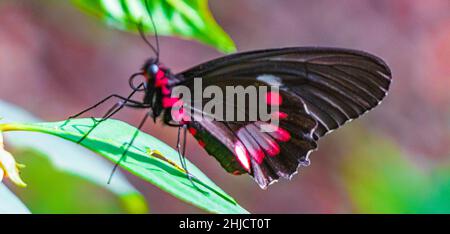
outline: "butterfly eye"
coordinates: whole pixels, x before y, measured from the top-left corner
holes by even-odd
[[[158,66],[156,64],[152,64],[150,68],[151,72],[154,74],[156,74],[159,70]]]

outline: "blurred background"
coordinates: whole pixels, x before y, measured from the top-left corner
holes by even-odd
[[[384,59],[393,71],[393,82],[389,95],[380,106],[352,123],[320,140],[319,150],[311,154],[311,166],[304,168],[289,182],[283,180],[262,191],[249,176],[235,176],[228,174],[189,136],[186,157],[251,213],[450,213],[450,1],[446,0],[281,0],[276,2],[268,0],[216,0],[208,3],[215,18],[236,43],[238,51],[287,46],[324,46],[343,47],[367,51]],[[152,53],[137,35],[114,30],[75,8],[67,1],[0,0],[0,99],[21,107],[47,121],[60,121],[113,93],[129,94],[128,76],[136,71]],[[90,184],[69,186],[73,176],[60,176],[46,168],[51,166],[37,159],[33,152],[17,148],[18,161],[27,163],[28,168],[23,171],[24,179],[30,186],[25,189],[12,188],[33,213],[124,212],[107,190],[91,188]],[[170,37],[161,37],[161,61],[176,72],[222,55],[213,48],[196,42]],[[182,202],[152,185],[124,172],[133,185],[143,194],[149,205],[151,213],[202,213],[203,211]],[[174,147],[177,129],[149,123],[144,130]],[[143,113],[136,110],[124,110],[116,117],[136,125]],[[69,205],[58,205],[44,199],[51,190],[54,199],[64,197]],[[112,103],[92,111],[91,116],[101,116]],[[46,186],[56,177],[63,186],[55,185],[42,191],[38,185]],[[89,209],[89,203],[102,204],[96,209]]]

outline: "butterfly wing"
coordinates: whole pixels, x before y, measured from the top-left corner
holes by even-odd
[[[288,179],[295,173],[300,165],[305,165],[309,164],[308,154],[317,147],[316,141],[313,137],[313,133],[317,125],[316,120],[307,112],[304,104],[297,99],[290,99],[284,98],[284,103],[288,106],[296,107],[289,110],[280,106],[280,111],[289,112],[288,116],[280,121],[279,131],[271,132],[266,132],[262,131],[262,125],[267,123],[260,121],[249,122],[247,121],[240,122],[230,121],[216,121],[201,117],[197,118],[193,116],[192,121],[188,122],[189,130],[199,143],[208,153],[216,158],[227,171],[236,175],[247,173],[254,177],[255,181],[259,184],[261,188],[265,188],[280,177]]]
[[[289,141],[282,141],[275,136],[257,132],[254,127],[259,123],[251,122],[222,122],[212,121],[206,122],[200,119],[194,120],[190,126],[214,140],[209,143],[198,135],[199,139],[205,141],[205,149],[212,155],[218,159],[227,171],[238,173],[247,172],[252,175],[261,187],[265,187],[279,177],[290,177],[296,170],[299,164],[306,163],[308,154],[316,147],[316,140],[349,121],[358,117],[379,104],[386,95],[391,81],[391,73],[388,67],[381,59],[364,52],[344,49],[326,48],[296,47],[255,51],[240,53],[219,58],[195,67],[179,74],[181,84],[193,88],[193,78],[197,77],[202,79],[204,87],[212,84],[223,88],[228,85],[258,85],[277,86],[284,101],[280,106],[280,111],[288,115],[280,121],[281,132],[289,135]],[[276,143],[281,152],[275,156],[271,156],[263,142],[269,140]],[[242,145],[250,161],[249,169],[245,168],[239,154],[240,150],[236,150],[237,145]],[[260,150],[264,153],[263,161],[259,159]],[[224,165],[231,162],[234,155],[235,164]],[[221,147],[219,151],[212,150]]]
[[[189,83],[196,76],[213,84],[221,82],[236,83],[245,80],[254,80],[263,75],[271,75],[276,78],[267,79],[267,83],[276,83],[280,85],[280,89],[294,93],[306,103],[308,109],[317,120],[319,124],[314,136],[319,137],[339,127],[349,120],[357,118],[380,103],[387,93],[391,80],[391,73],[389,67],[380,59],[370,54],[364,52],[345,49],[329,48],[297,47],[254,51],[235,54],[219,58],[195,67],[181,73],[185,79],[185,83]]]

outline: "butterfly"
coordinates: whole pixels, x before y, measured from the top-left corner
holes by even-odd
[[[130,85],[134,91],[129,97],[114,96],[121,99],[120,106],[110,110],[103,118],[108,118],[121,107],[149,108],[154,119],[163,116],[163,122],[168,125],[182,127],[190,132],[202,147],[211,155],[216,158],[226,171],[236,175],[245,174],[251,175],[261,188],[265,188],[281,177],[289,179],[296,173],[299,165],[309,165],[309,154],[316,149],[319,138],[367,112],[379,104],[386,95],[391,82],[391,73],[389,68],[381,59],[364,52],[346,49],[311,47],[295,47],[252,51],[225,56],[202,64],[177,74],[173,73],[154,58],[149,59],[144,65],[141,72],[134,75],[130,80]],[[176,99],[170,96],[174,88],[181,85],[193,89],[193,78],[200,78],[205,84],[223,87],[231,84],[240,85],[256,84],[260,86],[272,86],[275,82],[279,89],[279,128],[274,132],[263,132],[260,127],[261,122],[253,121],[216,121],[204,118],[193,118],[191,121],[173,124],[172,113]],[[140,101],[130,99],[135,92],[145,92],[144,98]],[[133,84],[133,80],[139,74],[146,78],[138,87]],[[141,123],[139,129],[144,124],[146,117]]]
[[[207,153],[215,158],[226,171],[235,175],[247,174],[253,177],[257,184],[264,189],[280,178],[290,179],[297,171],[299,167],[309,165],[309,154],[317,148],[317,142],[320,138],[352,120],[357,118],[378,105],[387,94],[392,78],[391,71],[384,61],[377,57],[368,53],[349,49],[314,47],[295,47],[252,51],[233,54],[212,60],[176,74],[159,62],[159,45],[156,39],[156,48],[148,41],[140,29],[142,38],[155,51],[156,57],[148,59],[139,72],[130,77],[129,84],[133,91],[129,96],[111,95],[95,105],[72,117],[77,117],[111,98],[120,99],[86,135],[80,139],[80,143],[98,124],[112,116],[125,107],[142,108],[149,109],[149,114],[145,115],[137,129],[142,128],[149,116],[155,120],[161,118],[166,125],[178,127],[178,140],[177,147],[183,169],[187,170],[183,155],[186,143],[186,131],[190,132]],[[277,87],[276,91],[266,104],[275,104],[278,110],[272,113],[278,121],[278,125],[271,131],[263,131],[261,126],[266,122],[255,120],[233,121],[202,118],[204,111],[180,101],[180,97],[173,97],[173,91],[178,87],[184,87],[195,93],[195,78],[201,79],[203,85],[217,87],[224,92],[230,86]],[[223,97],[221,103],[247,116],[250,108],[242,108],[233,101]],[[174,120],[174,113],[182,114],[188,111],[192,118]],[[211,100],[203,97],[190,97],[191,104]],[[142,100],[132,99],[136,93],[145,93]],[[180,130],[184,129],[183,148],[180,143]],[[137,77],[144,78],[136,84]]]

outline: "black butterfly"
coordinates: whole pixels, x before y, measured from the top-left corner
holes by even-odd
[[[381,59],[364,52],[346,49],[311,47],[299,47],[263,50],[239,53],[219,58],[194,67],[178,74],[173,74],[159,62],[159,44],[156,49],[144,38],[158,57],[149,59],[142,68],[141,72],[134,74],[130,79],[130,85],[133,91],[128,97],[112,95],[90,108],[73,117],[77,117],[113,97],[122,100],[111,108],[94,127],[112,116],[125,106],[150,109],[150,114],[145,116],[138,128],[143,126],[149,115],[155,120],[162,115],[164,124],[179,127],[177,147],[182,165],[186,169],[183,156],[186,137],[184,134],[183,152],[180,152],[180,129],[189,130],[199,143],[211,155],[215,157],[226,171],[237,175],[246,173],[252,176],[262,189],[281,177],[289,179],[296,173],[299,165],[309,165],[308,155],[317,148],[317,140],[321,137],[349,121],[358,117],[378,105],[386,95],[391,82],[391,71]],[[171,114],[178,99],[171,97],[172,89],[182,85],[193,89],[193,78],[201,78],[205,86],[214,85],[223,89],[227,86],[271,86],[276,85],[279,89],[279,110],[277,114],[281,124],[276,132],[262,132],[260,128],[261,121],[217,121],[201,118],[193,118],[189,121],[174,121]],[[192,114],[201,116],[202,112],[189,106],[184,106]],[[143,100],[133,100],[132,96],[140,91],[145,94]],[[145,77],[143,82],[135,86],[135,78],[141,76]],[[224,105],[233,105],[236,103],[228,103],[224,99]]]
[[[112,95],[123,100],[103,117],[109,118],[124,106],[143,108],[150,108],[152,117],[156,118],[163,114],[164,123],[174,126],[181,126],[188,129],[210,155],[214,156],[226,171],[235,174],[249,173],[263,189],[280,177],[289,178],[296,172],[299,165],[309,164],[308,156],[311,151],[317,148],[317,140],[324,135],[341,126],[348,121],[358,117],[379,104],[386,95],[391,81],[391,73],[387,65],[380,59],[367,53],[353,50],[332,48],[296,47],[292,48],[273,49],[238,53],[213,60],[177,74],[173,74],[159,63],[157,59],[149,59],[142,68],[141,72],[129,79],[134,92],[127,98]],[[278,83],[282,102],[279,109],[283,116],[280,121],[280,127],[286,131],[281,133],[288,134],[288,140],[281,136],[260,131],[259,122],[236,122],[201,120],[174,124],[171,115],[173,100],[170,96],[172,89],[180,84],[191,88],[193,77],[202,78],[207,85],[213,84],[222,87],[229,84],[242,85],[253,83],[270,86],[271,80],[257,80],[261,75],[271,75]],[[147,80],[136,87],[131,83],[137,75],[144,75]],[[132,100],[130,96],[139,91],[146,93],[143,101]],[[145,123],[144,119],[139,128]]]

